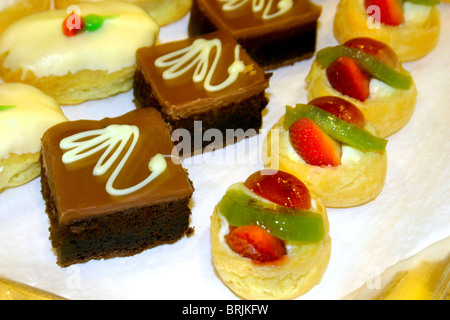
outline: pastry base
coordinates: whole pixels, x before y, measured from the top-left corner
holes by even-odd
[[[39,161],[39,152],[35,153],[30,153],[18,155],[16,154],[11,154],[9,158],[4,159],[0,160],[0,192],[3,192],[4,190],[22,185],[33,180],[39,176],[41,172]]]
[[[62,105],[75,105],[91,100],[102,99],[128,91],[132,89],[135,70],[134,66],[110,73],[102,70],[82,70],[74,74],[70,73],[63,76],[50,76],[39,78],[29,71],[24,79],[22,79],[22,70],[12,71],[4,67],[3,63],[5,56],[0,57],[0,75],[5,82],[22,82],[34,86],[55,99]]]

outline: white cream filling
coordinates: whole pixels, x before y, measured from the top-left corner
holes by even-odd
[[[404,4],[404,15],[405,23],[408,24],[419,24],[423,23],[429,19],[433,6],[429,6],[411,3],[412,2],[405,1]]]
[[[373,78],[370,81],[370,97],[373,99],[391,96],[396,90],[396,89],[381,81],[377,79]]]

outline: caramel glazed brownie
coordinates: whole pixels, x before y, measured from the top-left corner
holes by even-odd
[[[218,149],[252,135],[257,134],[262,125],[262,111],[269,102],[264,91],[269,85],[270,73],[265,73],[236,41],[228,30],[220,30],[206,35],[139,49],[137,53],[137,68],[134,85],[135,104],[139,108],[155,108],[160,112],[172,131],[172,137],[180,155],[185,156],[203,152],[207,147]],[[214,142],[202,138],[209,129],[215,129]],[[230,136],[229,131],[235,132]]]
[[[42,138],[41,162],[42,172],[41,178],[42,192],[50,222],[50,239],[57,256],[57,264],[63,267],[96,259],[130,256],[159,245],[173,243],[194,231],[190,226],[190,202],[194,189],[187,174],[179,162],[172,159],[171,153],[174,146],[168,129],[160,114],[153,108],[134,110],[117,118],[106,118],[100,121],[84,120],[65,122],[50,128]]]
[[[298,61],[311,58],[314,54],[316,46],[317,28],[318,20],[321,14],[321,7],[314,4],[307,0],[277,0],[273,1],[231,0],[194,0],[192,6],[188,28],[189,36],[196,36],[222,29],[229,29],[233,36],[243,47],[252,58],[260,65],[263,70],[269,70],[292,64]]]

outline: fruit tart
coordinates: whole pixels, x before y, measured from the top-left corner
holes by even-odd
[[[294,107],[286,106],[286,112],[268,133],[263,145],[263,156],[265,165],[273,169],[278,169],[292,174],[304,182],[312,193],[321,198],[325,206],[339,208],[357,206],[368,202],[376,198],[383,188],[387,169],[386,140],[377,136],[372,126],[365,118],[363,114],[355,105],[339,97],[327,96],[314,99],[307,104],[298,104]]]
[[[289,173],[267,169],[253,173],[246,181],[231,185],[216,207],[211,219],[211,239],[213,264],[219,276],[234,293],[243,299],[293,299],[307,292],[320,282],[329,262],[331,247],[331,239],[329,235],[329,224],[326,209],[319,198],[309,191],[303,182]]]
[[[342,44],[354,37],[370,37],[386,43],[394,49],[402,62],[416,60],[426,55],[433,50],[438,41],[440,30],[440,12],[436,5],[439,4],[439,0],[341,0],[337,7],[334,23],[334,33],[338,42]]]
[[[394,50],[383,42],[369,38],[352,38],[342,45],[324,48],[318,52],[306,80],[306,86],[309,100],[323,96],[337,96],[348,100],[357,106],[363,113],[365,117],[375,128],[380,137],[388,137],[404,127],[411,117],[414,111],[417,94],[417,90],[413,79],[410,73],[404,69]]]

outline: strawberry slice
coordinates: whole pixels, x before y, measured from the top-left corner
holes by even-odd
[[[307,118],[299,118],[289,129],[290,140],[293,147],[307,164],[321,166],[339,166],[342,152],[340,144],[333,139],[328,135],[311,120]]]
[[[225,237],[226,242],[232,250],[242,256],[250,259],[254,262],[259,263],[274,261],[279,259],[284,255],[286,255],[286,248],[284,242],[278,238],[272,235],[264,228],[254,225],[245,225],[247,226],[230,227],[230,232]]]
[[[341,56],[337,60],[330,64],[326,70],[328,79],[333,88],[343,94],[364,102],[370,96],[370,78],[358,65],[352,58]]]
[[[365,0],[366,13],[369,6],[376,6],[371,8],[379,7],[379,11],[376,10],[373,17],[377,21],[382,23],[386,25],[397,26],[404,22],[403,10],[403,6],[401,0]]]

